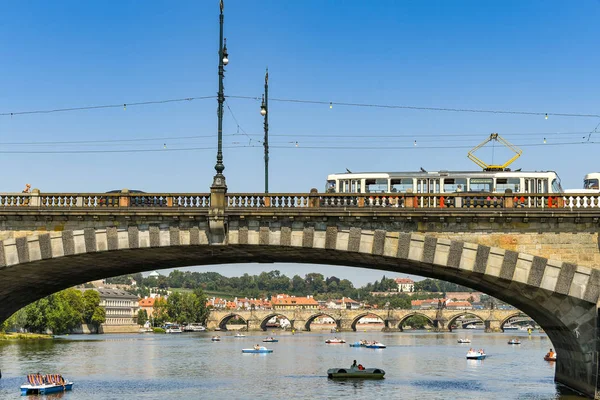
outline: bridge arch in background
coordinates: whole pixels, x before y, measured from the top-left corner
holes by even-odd
[[[434,326],[435,324],[434,320],[427,315],[421,312],[417,311],[412,311],[414,312],[409,313],[399,320],[398,324],[395,328],[399,329],[400,331],[404,330],[403,326],[406,322],[409,319],[416,316],[420,316],[426,318],[429,322],[431,326]]]
[[[374,312],[370,310],[369,312],[366,312],[359,314],[353,318],[350,326],[353,331],[357,331],[357,325],[360,320],[365,317],[371,316],[375,316],[381,320],[381,322],[385,324],[385,320],[386,320],[385,316],[381,316],[378,312]]]
[[[244,321],[247,328],[248,322],[248,321],[240,315],[235,313],[236,312],[231,312],[231,313],[222,318],[221,319],[218,323],[218,327],[222,330],[227,330],[226,326],[229,321],[235,318],[238,318]]]

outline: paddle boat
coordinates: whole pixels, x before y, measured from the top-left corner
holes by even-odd
[[[355,343],[350,343],[349,346],[352,347],[364,347],[363,343],[361,342],[353,342]]]
[[[386,345],[376,341],[372,342],[368,342],[365,346],[366,348],[377,349],[381,349],[386,348]]]
[[[233,336],[236,338],[241,338],[246,337],[246,335],[239,333],[237,333]]]
[[[327,344],[342,344],[346,343],[346,341],[342,339],[335,338],[333,339],[329,339],[324,342]]]
[[[486,358],[486,355],[484,351],[483,350],[475,351],[471,349],[472,350],[469,350],[466,356],[467,359],[470,360],[482,360]]]
[[[557,355],[558,354],[551,349],[550,350],[544,357],[544,360],[547,361],[556,361]]]
[[[520,345],[521,343],[521,341],[517,339],[512,339],[508,341],[508,344],[511,345]]]
[[[364,369],[352,368],[332,368],[327,370],[328,378],[333,379],[383,379],[385,374],[385,370],[378,368],[368,368]]]
[[[263,342],[278,342],[278,339],[276,339],[272,337],[268,337],[264,339],[263,338]]]
[[[70,382],[58,374],[51,374],[43,375],[39,374],[31,374],[27,375],[28,384],[20,385],[21,395],[38,394],[47,394],[67,391],[72,390],[73,382]]]
[[[216,341],[221,341],[221,337],[218,335],[214,336],[211,339],[211,341],[215,342]]]
[[[274,351],[271,349],[269,349],[263,346],[254,346],[256,347],[246,349],[242,349],[242,353],[250,353],[254,354],[267,353],[271,353]]]
[[[471,343],[471,340],[467,338],[461,338],[457,340],[457,342],[462,344],[463,343]]]

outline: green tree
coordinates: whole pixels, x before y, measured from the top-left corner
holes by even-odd
[[[194,289],[193,295],[195,296],[194,315],[194,322],[198,322],[204,324],[208,318],[210,311],[206,304],[207,300],[206,296],[201,288]]]
[[[52,307],[48,309],[47,320],[47,326],[53,333],[58,334],[68,333],[74,329],[79,327],[83,321],[84,302],[82,293],[78,290],[74,289],[67,289],[52,295]]]
[[[84,323],[89,324],[95,327],[97,332],[102,323],[106,322],[106,313],[104,308],[100,306],[101,299],[99,293],[95,290],[88,290],[83,293],[84,310],[83,313],[83,319]]]
[[[137,321],[139,325],[144,325],[148,320],[148,315],[146,310],[144,309],[140,309],[138,312],[137,317]]]

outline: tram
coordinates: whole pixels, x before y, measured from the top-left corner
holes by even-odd
[[[589,173],[585,175],[583,183],[583,188],[573,189],[566,189],[565,192],[568,193],[600,193],[600,172],[595,172],[593,173]]]
[[[499,171],[423,171],[417,172],[387,172],[343,173],[331,174],[327,176],[326,192],[331,193],[449,193],[466,192],[489,193],[505,193],[508,188],[514,193],[563,193],[559,176],[553,171],[526,172],[505,170]],[[600,176],[600,172],[595,179],[597,188]]]

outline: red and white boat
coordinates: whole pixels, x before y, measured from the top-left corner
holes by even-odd
[[[342,339],[335,338],[333,339],[329,339],[324,342],[327,344],[342,344],[346,343],[346,341]]]

